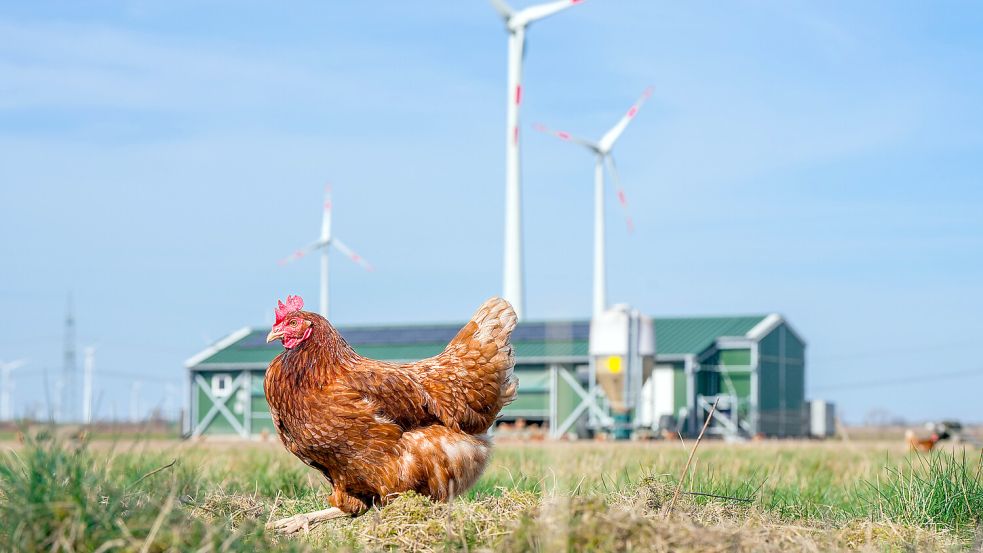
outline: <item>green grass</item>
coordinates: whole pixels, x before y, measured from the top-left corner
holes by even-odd
[[[931,528],[947,528],[955,531],[976,530],[983,519],[983,466],[978,458],[972,463],[964,450],[959,454],[952,452],[941,452],[928,456],[921,456],[906,459],[902,467],[888,468],[885,474],[869,484],[872,491],[870,502],[876,515],[901,524],[916,525]]]
[[[248,519],[235,526],[226,515],[223,523],[215,524],[194,516],[189,508],[202,484],[193,465],[175,463],[164,469],[159,455],[145,455],[129,452],[95,454],[83,444],[67,445],[50,439],[28,440],[26,447],[6,453],[0,466],[0,551],[206,551],[232,548],[243,551],[272,549],[272,543],[264,536],[262,526]],[[286,541],[281,549],[296,545]]]
[[[834,550],[956,550],[972,548],[979,539],[983,515],[983,461],[978,452],[939,451],[929,455],[908,454],[897,444],[795,443],[729,444],[705,441],[684,483],[684,490],[732,498],[684,495],[672,518],[665,520],[661,514],[688,453],[680,443],[596,444],[500,444],[479,484],[448,506],[410,494],[356,519],[330,522],[297,539],[266,535],[262,527],[268,519],[323,508],[329,489],[321,477],[285,452],[278,444],[146,442],[84,444],[36,438],[6,453],[0,462],[0,551],[146,551],[407,550],[605,550],[700,551],[717,548],[739,551]]]

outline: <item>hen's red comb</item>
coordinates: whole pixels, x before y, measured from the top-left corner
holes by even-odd
[[[299,311],[303,308],[304,304],[303,299],[299,296],[294,296],[288,295],[285,303],[278,300],[278,304],[275,310],[276,324],[280,323],[291,313]]]

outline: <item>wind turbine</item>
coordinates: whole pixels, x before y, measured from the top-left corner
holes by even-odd
[[[331,189],[328,185],[325,190],[322,225],[319,239],[278,262],[283,265],[299,259],[314,251],[321,250],[320,301],[320,313],[323,317],[328,318],[329,312],[329,247],[333,247],[356,263],[369,271],[374,271],[373,266],[337,238],[331,235],[331,216],[332,210]]]
[[[13,410],[11,400],[12,383],[11,380],[11,372],[25,364],[26,360],[18,360],[10,362],[0,362],[0,420],[8,421],[13,419]]]
[[[524,316],[524,301],[522,255],[520,164],[519,149],[519,109],[522,97],[521,80],[526,27],[530,24],[579,3],[584,0],[562,0],[535,5],[518,11],[514,10],[503,0],[490,0],[504,21],[509,34],[508,47],[507,100],[505,233],[503,295],[512,305],[520,321]]]
[[[554,135],[562,140],[578,144],[590,150],[595,156],[594,179],[594,248],[593,287],[593,313],[595,317],[601,314],[606,308],[605,224],[604,219],[604,168],[606,164],[614,181],[619,202],[625,211],[629,231],[633,230],[632,220],[627,211],[627,201],[619,179],[612,151],[613,146],[644,103],[652,94],[653,88],[649,87],[618,122],[596,142],[577,137],[567,132],[552,130],[541,124],[533,125],[536,130]]]

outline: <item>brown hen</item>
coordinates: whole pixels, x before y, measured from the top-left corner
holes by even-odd
[[[310,466],[321,472],[331,484],[330,509],[291,517],[271,523],[270,527],[289,533],[333,517],[361,514],[374,505],[383,505],[398,493],[412,490],[442,502],[470,488],[482,473],[492,445],[486,434],[502,408],[514,399],[517,388],[510,335],[516,324],[516,314],[508,302],[498,297],[486,301],[440,355],[413,363],[395,364],[364,358],[357,354],[324,317],[302,310],[303,301],[294,295],[278,305],[276,322],[267,340],[281,339],[286,349],[271,362],[265,378],[265,391],[276,430],[287,449]]]

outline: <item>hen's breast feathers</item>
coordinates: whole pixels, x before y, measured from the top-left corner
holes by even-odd
[[[414,425],[428,416],[424,410],[414,409],[411,401],[384,404],[399,407],[392,417],[378,414],[382,405],[346,382],[350,375],[332,380],[319,379],[308,373],[305,378],[295,379],[290,377],[290,369],[279,358],[271,364],[265,379],[265,390],[275,428],[285,446],[308,464],[335,467],[357,461],[377,462],[398,455],[397,443],[405,427]],[[382,383],[377,389],[386,390],[391,388]],[[401,419],[403,426],[396,419]]]

